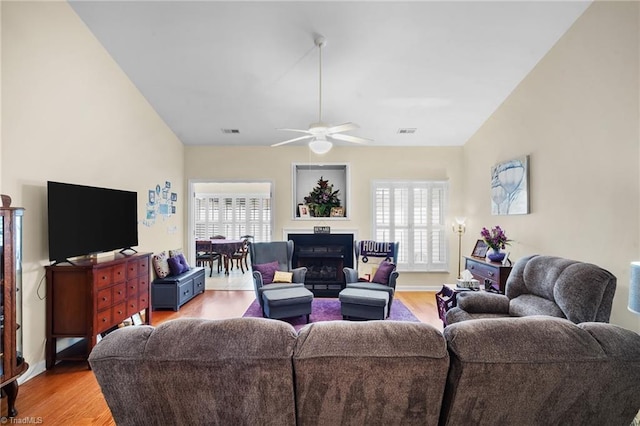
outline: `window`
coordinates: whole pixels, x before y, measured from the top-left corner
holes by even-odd
[[[271,241],[271,200],[269,194],[200,194],[195,195],[195,239],[206,239],[218,234],[230,239],[238,239],[245,235],[253,235],[254,241],[267,242]]]
[[[399,242],[398,267],[399,271],[448,271],[448,255],[445,225],[445,212],[447,203],[448,183],[440,181],[374,181],[373,186],[373,200],[374,208],[373,234],[376,241],[386,241]]]

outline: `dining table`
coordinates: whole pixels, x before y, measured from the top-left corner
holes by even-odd
[[[211,239],[213,253],[214,252],[218,253],[222,256],[223,260],[225,274],[228,275],[229,273],[229,261],[233,254],[242,248],[244,244],[244,240],[221,239],[217,239],[213,238],[215,239]]]

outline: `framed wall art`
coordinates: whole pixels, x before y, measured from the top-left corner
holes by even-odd
[[[528,186],[529,178],[529,156],[523,156],[518,158],[502,162],[493,166],[491,170],[491,213],[494,215],[508,215],[529,214],[529,190]]]

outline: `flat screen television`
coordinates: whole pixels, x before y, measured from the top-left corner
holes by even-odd
[[[122,249],[129,249],[138,245],[137,200],[137,192],[47,181],[48,199],[48,227],[49,259],[56,263],[68,261],[69,258]]]

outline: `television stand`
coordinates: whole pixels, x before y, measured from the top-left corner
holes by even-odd
[[[144,322],[151,325],[150,284],[150,253],[138,253],[130,255],[117,254],[112,258],[74,260],[74,264],[59,264],[46,266],[46,368],[51,369],[58,360],[71,360],[86,361],[89,354],[97,342],[97,335],[117,326],[127,318],[144,310]],[[81,338],[76,348],[58,351],[57,340],[67,338]]]

